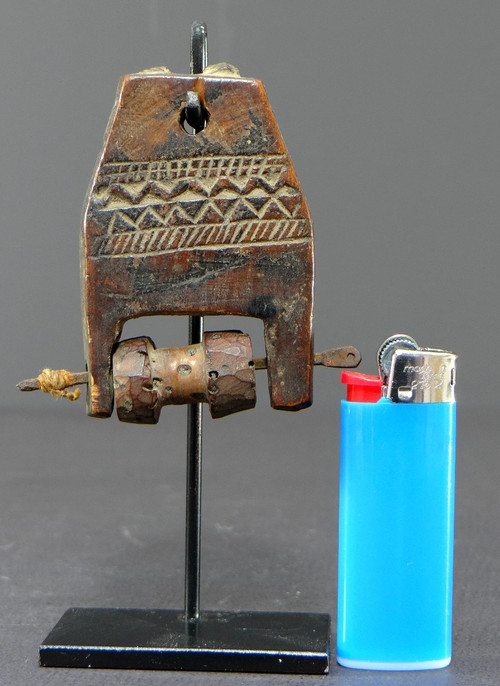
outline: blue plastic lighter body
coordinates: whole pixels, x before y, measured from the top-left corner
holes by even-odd
[[[354,668],[397,670],[441,668],[449,665],[451,650],[456,408],[455,402],[419,403],[396,403],[384,398],[375,403],[342,401],[341,414],[341,442],[337,659],[341,665]]]

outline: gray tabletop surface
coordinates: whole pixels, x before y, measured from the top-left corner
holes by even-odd
[[[57,0],[16,0],[0,7],[0,218],[2,242],[0,253],[0,684],[10,686],[77,684],[405,684],[460,686],[496,685],[500,679],[499,541],[500,413],[498,364],[495,346],[499,338],[500,94],[500,3],[483,0],[267,1]],[[446,348],[458,353],[458,431],[453,640],[452,666],[435,672],[382,673],[347,670],[335,665],[334,620],[331,673],[326,677],[47,669],[37,667],[38,645],[70,606],[182,608],[184,563],[185,408],[165,408],[158,427],[136,427],[86,417],[84,405],[16,391],[14,384],[46,367],[80,370],[83,365],[79,294],[78,239],[80,212],[120,76],[159,64],[186,73],[189,63],[189,26],[195,18],[208,22],[209,62],[227,61],[263,80],[315,221],[316,268],[315,349],[353,344],[363,352],[362,371],[374,374],[377,345],[393,332],[406,331],[425,346]],[[258,408],[226,420],[205,420],[201,600],[203,609],[336,612],[339,404],[343,392],[337,371],[320,369],[315,372],[315,405],[297,414],[270,411],[265,376],[258,376]],[[150,335],[160,346],[184,344],[188,325],[182,318],[156,318],[126,323],[124,336]],[[207,328],[241,328],[251,333],[256,355],[264,355],[261,324],[250,319],[207,319]]]

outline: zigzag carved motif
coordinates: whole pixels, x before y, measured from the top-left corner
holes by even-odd
[[[203,223],[207,224],[234,221],[241,219],[269,219],[279,217],[293,218],[300,207],[300,194],[289,188],[278,191],[275,195],[264,195],[255,188],[247,197],[222,193],[211,199],[197,197],[187,190],[183,197],[177,198],[175,202],[165,203],[159,202],[136,206],[134,213],[130,212],[131,208],[123,205],[119,207],[115,204],[100,211],[112,213],[107,229],[109,233],[138,229],[152,228],[170,225],[193,224]]]

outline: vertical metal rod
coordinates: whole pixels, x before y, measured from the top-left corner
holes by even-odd
[[[185,551],[185,613],[186,621],[194,623],[198,620],[200,612],[200,559],[201,537],[201,481],[202,459],[202,403],[188,405],[187,416],[187,464],[186,487],[186,528]],[[200,73],[205,69],[207,62],[207,35],[205,23],[193,22],[191,29],[191,51],[190,70],[192,74]],[[203,335],[203,316],[191,316],[189,320],[189,344],[201,343]]]
[[[203,72],[207,65],[207,29],[205,23],[194,21],[191,27],[191,41],[190,64],[190,74],[199,74]]]
[[[199,619],[200,605],[200,566],[201,520],[201,488],[202,454],[202,403],[188,405],[187,416],[187,464],[186,487],[186,529],[185,552],[185,610],[186,620],[191,622]],[[203,334],[203,317],[190,317],[189,344],[200,342]]]

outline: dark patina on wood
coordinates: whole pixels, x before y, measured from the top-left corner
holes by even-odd
[[[88,414],[98,417],[110,416],[113,404],[112,353],[126,319],[149,315],[242,315],[263,319],[271,403],[275,409],[298,410],[311,404],[312,364],[313,253],[312,226],[308,208],[261,82],[220,73],[189,76],[171,74],[165,68],[123,77],[105,137],[104,146],[91,183],[82,224],[82,290],[86,360],[89,373]],[[183,127],[188,92],[197,93],[207,122],[205,128],[192,136]]]

